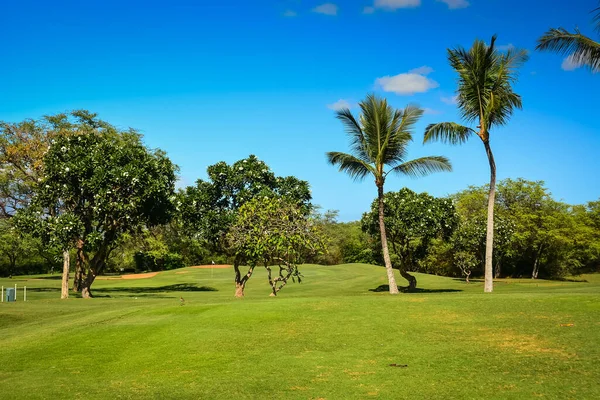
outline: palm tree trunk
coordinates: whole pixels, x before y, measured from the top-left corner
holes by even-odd
[[[493,247],[494,225],[494,212],[496,176],[496,165],[494,159],[488,140],[484,140],[484,144],[488,158],[491,176],[490,177],[490,186],[488,200],[487,230],[486,239],[485,266],[485,275],[484,292],[493,292]]]
[[[398,288],[396,283],[388,249],[387,238],[385,227],[384,218],[384,198],[383,185],[378,185],[378,193],[379,215],[379,222],[381,238],[383,257],[388,279],[389,286],[389,290],[390,294],[399,294]]]

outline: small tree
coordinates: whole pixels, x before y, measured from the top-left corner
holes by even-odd
[[[175,167],[162,151],[149,151],[141,142],[141,136],[134,131],[121,132],[106,123],[98,122],[97,127],[73,136],[60,136],[55,139],[44,158],[44,173],[34,200],[37,209],[31,209],[29,214],[40,219],[47,219],[47,210],[62,209],[61,215],[56,218],[56,223],[49,219],[52,229],[58,229],[61,221],[69,221],[75,231],[78,264],[86,277],[80,281],[82,297],[92,297],[91,286],[96,276],[102,272],[110,253],[123,233],[134,231],[144,225],[153,225],[169,221],[174,195]]]
[[[195,186],[189,186],[179,195],[180,201],[179,211],[181,220],[188,234],[205,242],[212,251],[219,252],[224,252],[224,237],[235,220],[239,208],[252,199],[277,196],[285,198],[301,206],[304,211],[309,212],[311,196],[308,183],[293,176],[279,177],[274,174],[266,163],[251,154],[249,157],[237,161],[230,165],[224,162],[219,162],[207,168],[208,180],[198,180]]]
[[[235,282],[236,286],[235,297],[242,297],[247,283],[257,266],[262,265],[266,268],[272,291],[271,295],[275,296],[287,283],[289,279],[301,281],[301,275],[298,269],[298,264],[303,262],[307,257],[324,251],[324,239],[316,224],[307,215],[299,205],[279,197],[264,197],[251,200],[239,208],[235,221],[227,234],[226,239],[230,251],[234,258]],[[273,278],[271,267],[274,263],[279,268],[278,275]],[[248,264],[248,271],[242,276],[240,269],[242,263]]]
[[[391,245],[393,252],[398,258],[399,262],[396,266],[400,271],[403,277],[409,281],[409,290],[415,289],[417,283],[416,278],[406,272],[417,269],[417,263],[425,257],[427,253],[432,240],[437,237],[449,238],[457,224],[457,217],[451,199],[436,198],[426,193],[416,193],[405,187],[397,192],[392,192],[384,194],[384,201],[385,205],[384,218],[388,239]],[[370,212],[364,214],[362,220],[363,230],[373,236],[378,236],[379,230],[379,206],[377,198],[372,204]]]

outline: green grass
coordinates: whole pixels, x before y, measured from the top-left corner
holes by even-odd
[[[60,280],[35,277],[0,280],[0,286],[19,286],[18,302],[0,304],[0,398],[54,399],[61,398],[106,399],[133,398],[225,398],[359,399],[374,398],[447,399],[600,398],[600,275],[583,276],[586,282],[514,280],[499,281],[493,294],[483,294],[481,282],[468,284],[451,278],[417,275],[423,292],[396,296],[370,291],[386,283],[383,268],[357,264],[332,267],[303,266],[304,283],[287,285],[276,299],[270,297],[265,273],[259,270],[250,280],[245,299],[235,299],[232,270],[186,269],[161,273],[154,278],[135,280],[99,280],[94,284],[96,299],[59,299]],[[22,285],[28,288],[28,302],[22,302]]]

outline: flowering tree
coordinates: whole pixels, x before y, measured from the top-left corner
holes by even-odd
[[[255,268],[260,265],[264,266],[268,272],[268,279],[272,289],[271,295],[275,296],[287,283],[290,278],[301,280],[301,276],[298,270],[298,264],[303,262],[305,258],[323,252],[325,248],[324,239],[317,223],[306,214],[298,204],[280,197],[271,197],[266,196],[255,198],[241,206],[237,214],[235,221],[228,232],[226,238],[229,250],[235,257],[234,265],[236,290],[235,297],[242,297],[247,282],[252,275]],[[276,265],[279,269],[278,276],[272,277],[271,265]],[[242,276],[240,269],[242,263],[248,264],[248,272]]]
[[[57,136],[44,157],[43,176],[33,200],[33,204],[22,218],[25,223],[48,235],[49,240],[57,241],[60,246],[67,247],[69,242],[74,242],[77,250],[77,262],[82,275],[79,284],[83,298],[92,297],[91,286],[96,276],[102,272],[110,253],[123,233],[131,232],[144,225],[152,225],[167,222],[171,215],[176,168],[161,150],[151,151],[142,144],[140,135],[133,131],[120,132],[105,122],[89,130],[72,136]],[[61,208],[61,213],[55,217],[47,211]]]
[[[384,217],[389,242],[398,261],[394,267],[399,269],[403,277],[409,281],[409,290],[415,289],[417,283],[416,278],[407,273],[416,266],[416,262],[425,256],[433,238],[439,237],[449,238],[456,226],[457,218],[451,199],[436,198],[426,193],[417,194],[409,189],[404,188],[397,192],[389,192],[384,195],[385,210]],[[362,220],[363,230],[376,238],[379,232],[378,200],[372,202],[371,210],[363,215]]]
[[[311,207],[311,196],[308,183],[293,176],[283,177],[277,177],[265,162],[260,160],[253,155],[229,165],[223,161],[207,167],[208,181],[198,180],[195,186],[187,187],[180,197],[180,215],[190,234],[198,237],[207,242],[213,250],[224,251],[224,236],[235,219],[239,208],[254,198],[258,198],[278,196],[289,200],[299,205],[306,213]]]

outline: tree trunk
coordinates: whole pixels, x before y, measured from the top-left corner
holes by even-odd
[[[398,294],[398,288],[395,280],[394,273],[390,259],[384,220],[384,199],[383,184],[378,185],[378,192],[379,214],[379,222],[381,238],[383,257],[388,279],[389,287],[389,294]],[[410,280],[409,285],[410,287]]]
[[[91,268],[83,282],[82,280],[81,287],[81,292],[82,298],[93,298],[93,296],[91,290],[91,286],[95,279],[96,275],[94,274],[92,269]]]
[[[413,276],[407,273],[404,269],[405,268],[400,268],[399,270],[402,277],[407,280],[409,284],[407,289],[409,292],[413,291],[416,287],[417,286],[417,282],[416,277]]]
[[[252,275],[255,267],[251,266],[246,274],[242,278],[239,268],[239,260],[234,260],[235,282],[236,288],[235,293],[235,297],[242,298],[244,294],[245,285]]]
[[[484,143],[490,167],[490,186],[488,200],[487,230],[486,239],[485,270],[485,275],[484,292],[493,292],[493,247],[494,225],[494,212],[496,176],[496,167],[493,155],[489,143],[489,138]]]
[[[240,298],[242,298],[244,295],[244,290],[245,284],[236,282],[235,297]]]
[[[67,299],[69,296],[69,281],[70,259],[70,255],[68,250],[63,250],[63,267],[62,280],[61,295],[61,299]]]
[[[82,291],[83,279],[84,281],[83,275],[84,271],[83,267],[84,263],[83,242],[80,238],[77,243],[76,264],[74,280],[73,285],[73,291],[78,292]]]
[[[534,265],[532,273],[532,279],[536,279],[538,278],[539,270],[539,258],[540,258],[543,246],[544,245],[540,245],[536,254],[536,259],[535,257]]]

